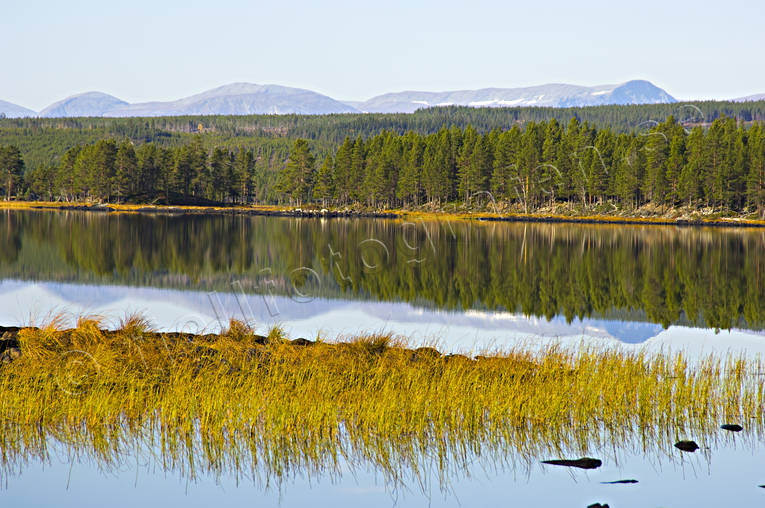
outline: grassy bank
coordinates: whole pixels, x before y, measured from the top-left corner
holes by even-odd
[[[612,213],[595,210],[585,211],[577,209],[559,208],[530,213],[525,213],[512,209],[503,209],[490,207],[486,210],[463,210],[455,206],[439,209],[428,207],[413,209],[376,209],[358,206],[342,208],[324,208],[313,205],[301,207],[281,205],[236,205],[220,206],[90,203],[19,201],[0,201],[0,209],[21,210],[74,210],[116,213],[173,213],[196,214],[240,214],[300,217],[375,217],[408,220],[466,220],[532,222],[645,225],[713,226],[732,227],[765,227],[765,220],[758,219],[756,214],[742,215],[684,210],[655,210],[619,211]]]
[[[187,471],[256,468],[274,479],[301,469],[321,470],[358,457],[385,471],[394,482],[406,467],[417,474],[423,456],[446,468],[468,463],[474,455],[524,461],[539,460],[574,450],[584,454],[600,449],[669,450],[676,439],[694,438],[704,447],[717,438],[720,423],[742,422],[749,431],[761,430],[765,408],[765,385],[759,360],[709,358],[692,367],[681,355],[651,355],[614,350],[549,348],[539,351],[519,349],[473,357],[441,354],[432,348],[408,349],[403,340],[387,335],[364,335],[342,342],[287,340],[277,328],[264,338],[235,321],[226,334],[201,336],[152,333],[141,319],[131,317],[116,331],[103,331],[97,321],[81,320],[75,330],[60,330],[56,328],[10,330],[3,335],[0,371],[0,447],[6,464],[33,456],[46,456],[52,438],[106,460],[116,460],[138,440],[160,449],[165,465]]]

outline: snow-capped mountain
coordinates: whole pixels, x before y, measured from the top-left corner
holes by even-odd
[[[302,114],[325,114],[371,112],[389,113],[410,112],[423,108],[450,105],[481,107],[541,106],[556,107],[588,106],[612,104],[643,104],[676,102],[671,95],[647,81],[636,80],[616,85],[581,86],[566,84],[552,84],[522,88],[488,88],[484,89],[440,92],[426,92],[412,91],[384,94],[362,102],[340,101],[310,90],[274,85],[261,85],[249,83],[233,83],[174,101],[136,103],[132,104],[111,95],[94,91],[70,96],[49,106],[38,113],[0,100],[0,112],[8,117],[29,116],[54,117],[140,117],[186,115]]]
[[[674,98],[662,89],[647,81],[636,80],[614,85],[582,86],[564,84],[551,84],[522,88],[488,88],[484,89],[441,92],[426,92],[410,91],[380,95],[364,102],[348,103],[363,111],[387,113],[400,112],[412,112],[418,109],[437,106],[458,105],[478,107],[500,107],[525,106],[570,107],[615,104],[636,104],[676,102]]]

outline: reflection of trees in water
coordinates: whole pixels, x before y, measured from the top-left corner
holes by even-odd
[[[0,248],[0,269],[5,276],[227,290],[238,280],[246,291],[261,291],[266,276],[276,293],[407,301],[449,309],[472,308],[505,309],[548,318],[561,314],[568,319],[625,312],[644,313],[650,321],[663,324],[685,322],[725,329],[736,326],[760,328],[765,320],[765,235],[762,230],[548,224],[411,222],[349,219],[317,220],[234,216],[104,215],[73,212],[3,212],[0,216],[0,237],[7,239]],[[56,261],[44,252],[57,252]]]

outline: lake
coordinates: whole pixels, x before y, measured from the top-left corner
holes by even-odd
[[[753,358],[765,351],[765,229],[404,220],[283,218],[239,215],[122,214],[0,210],[0,326],[41,325],[55,318],[72,325],[82,315],[100,316],[107,326],[117,327],[121,318],[135,312],[147,317],[158,331],[219,332],[234,317],[264,333],[278,325],[291,337],[335,339],[364,332],[386,331],[405,336],[411,346],[434,345],[443,351],[476,354],[522,346],[535,349],[554,343],[575,347],[623,348],[632,351],[685,351],[692,362],[707,354],[732,352]],[[333,458],[293,463],[283,475],[234,460],[221,467],[189,468],[190,459],[168,462],[165,449],[141,433],[116,438],[111,456],[48,434],[34,447],[26,443],[4,459],[0,496],[15,505],[53,502],[86,507],[116,493],[114,504],[127,506],[156,500],[202,506],[224,499],[227,504],[350,506],[433,505],[523,505],[585,506],[598,501],[617,506],[697,506],[700,501],[711,504],[763,502],[765,477],[758,472],[761,444],[759,424],[745,422],[745,432],[706,431],[702,449],[692,455],[674,449],[663,440],[633,436],[619,443],[590,436],[585,443],[562,439],[521,449],[510,442],[481,447],[478,441],[462,451],[439,455],[437,448],[400,456],[393,468],[364,446],[350,445]],[[603,458],[603,467],[589,472],[539,464],[540,460],[587,453]],[[636,484],[603,484],[624,478],[641,480]]]

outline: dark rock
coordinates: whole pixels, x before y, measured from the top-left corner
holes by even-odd
[[[609,508],[609,505],[607,504],[596,503],[589,505],[588,504],[587,508]]]
[[[602,465],[602,461],[598,459],[587,457],[576,459],[569,459],[547,460],[541,462],[550,465],[555,465],[569,467],[574,467],[584,469],[594,469],[598,468]]]
[[[699,449],[698,445],[695,441],[689,440],[681,440],[674,444],[675,447],[682,451],[687,452],[694,452]]]
[[[724,424],[720,426],[722,429],[733,432],[739,432],[743,430],[743,427],[737,424]]]
[[[634,484],[638,483],[638,481],[634,479],[622,479],[624,480],[609,481],[605,482],[601,482],[601,484]]]
[[[18,332],[22,329],[18,327],[0,327],[0,336],[2,336],[2,340],[6,340],[6,336],[9,337],[13,337],[18,334]]]
[[[314,344],[314,342],[310,340],[303,338],[298,338],[296,339],[291,341],[291,344],[297,346],[310,346]]]

